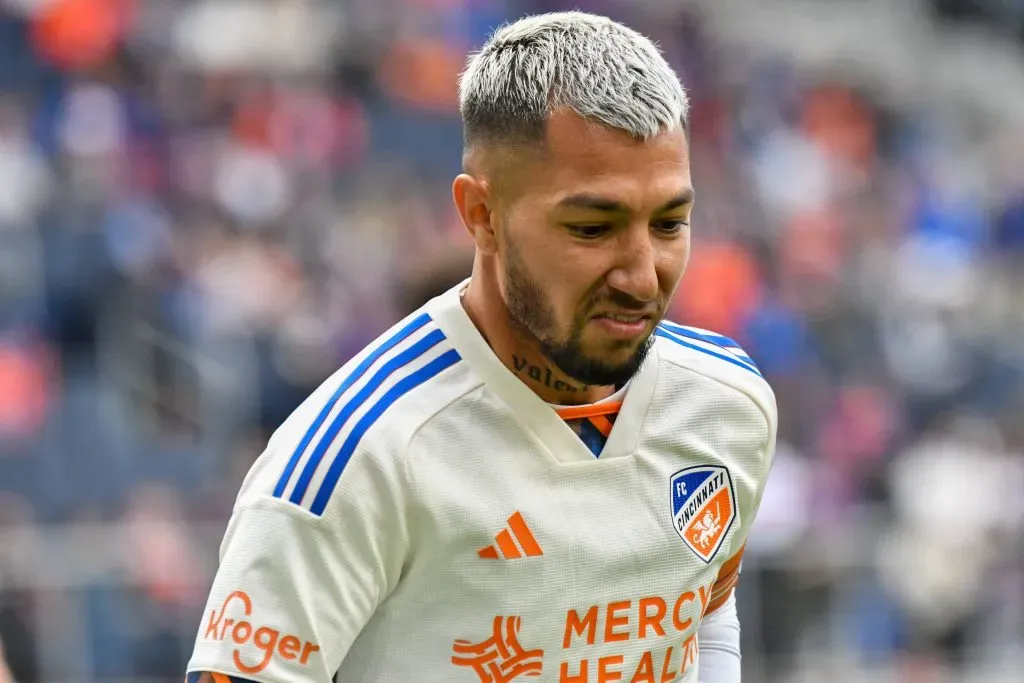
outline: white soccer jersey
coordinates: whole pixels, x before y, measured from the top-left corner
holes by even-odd
[[[600,458],[596,458],[558,415],[498,360],[465,312],[456,287],[400,323],[329,379],[276,431],[242,486],[221,550],[221,561],[188,670],[217,672],[267,683],[327,683],[337,672],[344,683],[391,681],[505,682],[523,679],[566,682],[697,681],[697,628],[703,615],[725,600],[736,581],[740,554],[761,497],[774,451],[776,409],[773,394],[750,359],[728,339],[666,322],[659,325],[651,353],[632,381]]]

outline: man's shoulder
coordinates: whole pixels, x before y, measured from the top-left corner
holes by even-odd
[[[774,394],[752,358],[734,340],[707,330],[663,322],[657,329],[655,346],[659,363],[659,388],[647,419],[648,438],[657,443],[675,444],[688,457],[701,453],[708,459],[700,465],[726,466],[734,475],[743,474],[733,482],[744,505],[758,496],[773,460],[778,419]]]
[[[682,325],[665,320],[658,325],[655,334],[660,362],[677,373],[676,377],[693,379],[697,377],[702,384],[720,387],[740,401],[752,401],[770,422],[774,423],[776,410],[774,393],[752,357],[733,339],[709,330]]]
[[[386,331],[322,383],[274,432],[267,449],[254,471],[255,494],[284,498],[318,512],[345,468],[362,466],[361,462],[386,470],[398,468],[402,453],[412,435],[438,412],[465,392],[467,374],[460,355],[428,313],[420,310]]]
[[[401,415],[406,422],[424,418],[423,412],[429,414],[429,402],[407,400],[436,392],[453,383],[453,370],[463,360],[445,334],[427,312],[420,310],[399,322],[365,347],[318,387],[285,423],[291,430],[315,424],[319,427],[352,419],[366,427],[389,415],[393,405],[403,400]]]

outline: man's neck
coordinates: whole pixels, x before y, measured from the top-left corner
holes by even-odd
[[[614,386],[599,386],[585,385],[566,375],[545,356],[536,340],[518,330],[511,320],[498,292],[487,292],[483,284],[476,284],[479,280],[473,280],[462,295],[462,304],[468,315],[501,362],[545,402],[558,405],[577,405],[597,402],[613,394],[616,390]],[[491,301],[499,301],[499,305],[491,305]]]

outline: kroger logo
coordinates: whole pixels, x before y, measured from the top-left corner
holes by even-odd
[[[248,594],[242,591],[234,591],[226,597],[219,610],[211,610],[204,636],[206,640],[221,642],[228,639],[237,646],[233,651],[233,662],[242,674],[255,674],[267,668],[276,656],[288,662],[294,662],[301,666],[306,666],[311,655],[320,650],[320,646],[291,634],[283,634],[277,629],[254,623],[250,620],[253,610],[252,602]],[[228,617],[229,611],[234,616]]]

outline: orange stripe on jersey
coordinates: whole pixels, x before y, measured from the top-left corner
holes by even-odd
[[[716,599],[724,595],[727,596],[738,583],[738,575],[734,575],[730,580],[714,589],[711,594],[712,599]]]
[[[733,583],[737,580],[739,575],[738,570],[733,570],[732,572],[724,576],[720,575],[716,581],[712,588],[712,594],[716,593],[723,589],[724,587]]]
[[[231,683],[229,677],[223,674],[217,673],[211,673],[214,683]]]
[[[708,614],[721,607],[726,601],[739,581],[739,571],[745,547],[744,545],[737,553],[723,564],[716,581],[712,588],[711,596],[704,614]]]
[[[613,427],[612,421],[607,417],[603,415],[589,417],[589,420],[605,438],[609,437]]]
[[[720,595],[709,600],[706,610],[705,615],[709,614],[720,608],[729,598],[735,585],[735,584],[729,588],[729,590]]]
[[[516,545],[507,529],[503,529],[496,537],[498,545],[506,559],[512,559],[521,557],[521,553]]]
[[[735,555],[725,562],[719,572],[718,581],[720,581],[738,570],[740,566],[745,548],[745,544]]]
[[[513,533],[527,556],[539,556],[544,553],[527,525],[520,512],[516,511],[508,520]]]
[[[585,418],[592,418],[598,416],[605,416],[611,414],[616,414],[621,410],[622,402],[607,402],[580,406],[573,406],[556,409],[558,416],[565,420]]]

